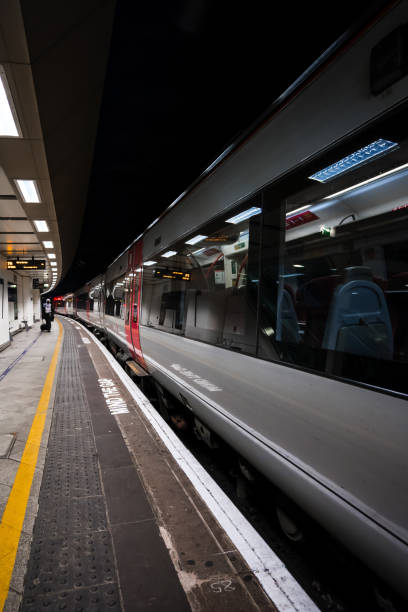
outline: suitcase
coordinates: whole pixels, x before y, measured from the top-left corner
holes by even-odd
[[[46,329],[46,325],[44,322],[42,325],[41,323],[40,329],[41,331],[45,331]]]

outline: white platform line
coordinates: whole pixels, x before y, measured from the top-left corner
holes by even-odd
[[[250,570],[253,571],[265,591],[280,612],[318,612],[319,609],[302,588],[279,558],[194,457],[185,447],[132,380],[126,374],[122,368],[101,342],[80,323],[84,331],[88,334],[104,355],[131,395],[175,459],[235,546],[245,560]]]

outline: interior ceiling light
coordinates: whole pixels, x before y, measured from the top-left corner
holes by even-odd
[[[205,239],[209,236],[202,235],[198,235],[194,237],[187,241],[186,240],[186,244],[188,244],[193,245]]]
[[[55,262],[50,262],[50,264],[52,267],[56,267],[57,265],[57,263]]]
[[[398,147],[398,143],[383,139],[378,139],[355,152],[345,157],[331,165],[308,177],[310,179],[324,183],[375,158]]]
[[[375,181],[379,180],[385,177],[395,173],[399,171],[408,167],[408,163],[402,165],[380,174],[361,182],[332,194],[323,198],[324,200],[332,198],[363,186]]]
[[[54,248],[53,241],[43,241],[43,243],[44,247],[48,249],[50,248]]]
[[[25,203],[37,203],[41,202],[35,180],[29,180],[15,179],[15,182],[22,197]]]
[[[6,77],[2,69],[0,72],[0,136],[12,136],[17,137],[22,136],[13,114],[12,105],[13,105],[11,97],[7,94],[8,88]]]
[[[226,220],[227,223],[237,224],[243,221],[248,219],[253,216],[257,215],[261,213],[261,208],[257,207],[253,207],[251,208],[246,210],[231,218]]]
[[[311,208],[312,204],[308,204],[295,209],[287,213],[286,212],[286,217],[292,216],[293,215],[301,211],[303,211],[306,209]]]
[[[177,254],[177,252],[175,251],[171,251],[171,250],[167,252],[162,255],[162,257],[167,258],[171,257]]]
[[[47,255],[49,259],[56,259],[56,257],[55,253],[48,253]]]
[[[149,266],[153,265],[157,263],[156,261],[152,261],[150,260],[143,263],[144,266]]]
[[[47,222],[44,220],[34,220],[33,222],[38,232],[49,232],[49,228]]]

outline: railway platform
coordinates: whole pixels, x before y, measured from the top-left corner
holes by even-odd
[[[50,333],[41,333],[37,324],[28,332],[22,332],[0,356],[0,611],[68,610],[78,612],[152,610],[196,611],[315,610],[315,606],[279,560],[201,468],[102,344],[81,325],[71,319],[56,317]]]

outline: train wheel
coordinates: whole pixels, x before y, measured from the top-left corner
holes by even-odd
[[[285,510],[278,506],[276,510],[277,517],[281,528],[286,537],[292,541],[296,542],[300,542],[304,540],[304,532],[294,520],[289,516]]]

